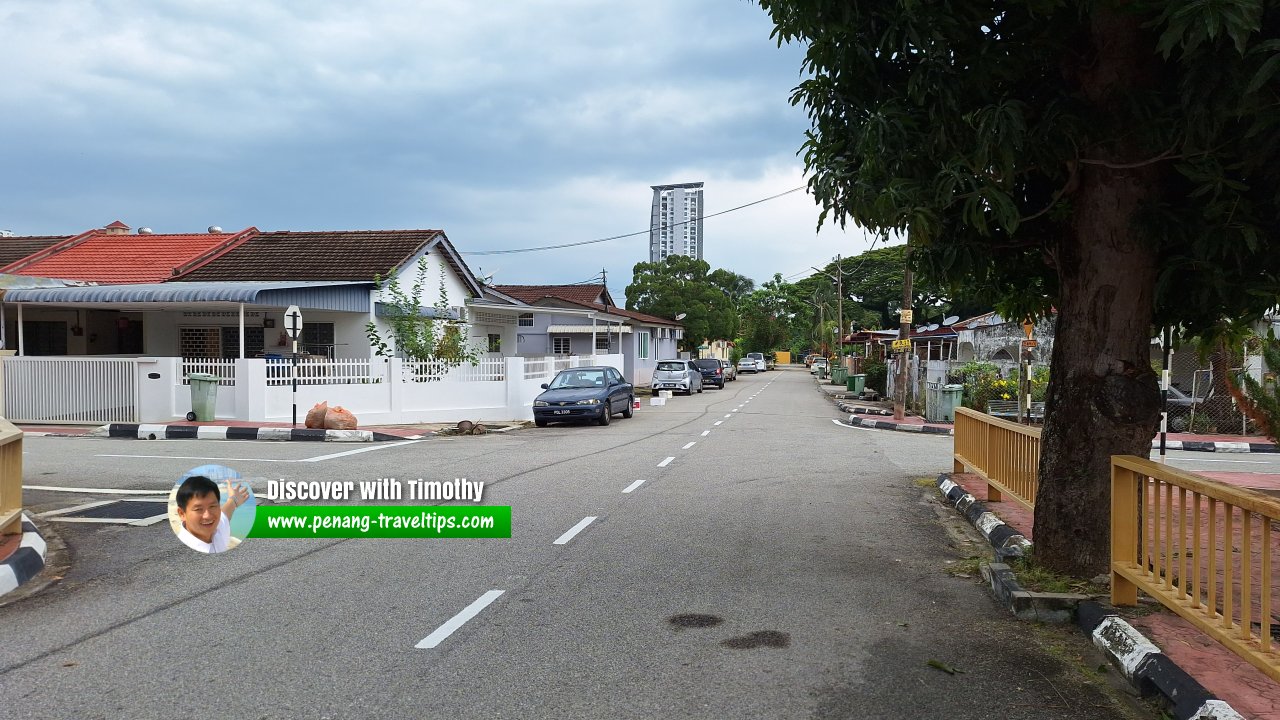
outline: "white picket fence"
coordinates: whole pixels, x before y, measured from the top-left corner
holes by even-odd
[[[182,364],[182,384],[189,385],[188,376],[193,373],[205,373],[219,376],[219,386],[234,386],[236,382],[236,361],[232,359],[218,359],[184,358]]]
[[[383,382],[385,374],[385,361],[361,359],[336,359],[320,361],[309,360],[297,363],[296,370],[299,385],[371,384]],[[267,363],[267,385],[272,386],[292,385],[294,366],[290,360],[272,360]]]
[[[549,357],[542,359],[525,359],[524,364],[524,379],[528,380],[545,378],[552,375],[554,359]]]
[[[99,358],[5,357],[3,361],[4,391],[4,417],[12,422],[90,424],[138,422],[137,359]]]

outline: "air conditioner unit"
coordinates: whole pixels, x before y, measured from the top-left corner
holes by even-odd
[[[450,315],[454,317],[461,322],[467,322],[468,318],[467,309],[465,306],[450,306],[449,309]]]

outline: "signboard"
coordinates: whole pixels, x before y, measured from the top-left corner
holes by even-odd
[[[303,325],[300,309],[296,305],[292,305],[284,312],[284,328],[290,339],[296,340],[300,337]]]
[[[909,309],[903,309],[899,311],[900,322],[904,323],[909,324],[913,322],[913,313],[912,309],[908,308]]]
[[[903,350],[909,350],[911,346],[911,341],[908,339],[901,339],[892,341],[892,350],[896,351]]]
[[[1034,339],[1022,340],[1020,345],[1024,348],[1033,348],[1038,346],[1038,341]]]

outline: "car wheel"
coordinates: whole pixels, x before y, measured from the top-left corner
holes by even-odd
[[[547,421],[542,419],[535,419],[535,427],[543,428],[547,426]]]
[[[598,421],[599,425],[606,426],[610,424],[611,416],[610,408],[606,400],[606,404]]]
[[[622,417],[626,419],[632,418],[634,413],[634,397],[628,397],[627,405],[622,414]]]
[[[187,421],[195,421],[197,417],[194,412],[188,412],[185,417]]]
[[[703,385],[700,384],[697,390],[697,391],[700,395],[703,391]]]

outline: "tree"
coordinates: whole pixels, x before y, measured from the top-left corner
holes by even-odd
[[[686,315],[681,321],[685,329],[681,350],[692,351],[706,339],[733,338],[738,330],[738,315],[733,298],[711,281],[711,276],[731,287],[740,287],[735,278],[751,281],[728,271],[717,271],[720,275],[710,272],[710,265],[704,261],[681,255],[670,255],[663,261],[638,263],[634,266],[632,283],[625,290],[628,309],[661,317],[672,318],[681,313]]]
[[[373,321],[366,324],[366,334],[376,355],[384,357],[396,355],[419,362],[431,362],[437,365],[434,371],[423,373],[420,377],[433,380],[440,377],[440,370],[446,370],[465,363],[476,363],[479,358],[479,349],[468,345],[461,325],[449,320],[449,308],[444,272],[441,268],[437,301],[432,305],[425,305],[423,295],[426,288],[427,262],[425,256],[418,261],[414,285],[407,291],[400,284],[399,279],[394,277],[388,281],[376,276],[375,281],[390,332],[385,338]]]
[[[1037,559],[1053,569],[1087,577],[1107,569],[1109,560],[1109,456],[1148,453],[1160,401],[1148,355],[1154,325],[1178,325],[1190,334],[1209,330],[1220,318],[1253,319],[1276,302],[1280,257],[1266,245],[1280,230],[1280,112],[1276,78],[1280,68],[1280,6],[1273,2],[1011,0],[1003,3],[812,0],[758,0],[776,24],[775,38],[806,43],[805,78],[791,96],[808,111],[812,125],[803,146],[811,191],[823,207],[822,219],[910,238],[913,268],[944,287],[985,287],[1005,317],[1019,318],[1056,309],[1056,331],[1041,450],[1040,485],[1035,512]]]

